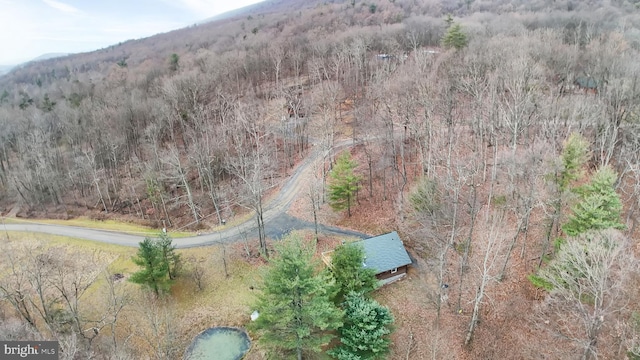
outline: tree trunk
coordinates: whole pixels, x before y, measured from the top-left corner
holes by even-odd
[[[481,302],[484,295],[484,287],[485,281],[483,281],[481,286],[477,288],[476,294],[472,316],[470,323],[469,328],[466,335],[464,345],[467,346],[472,339],[473,335],[478,319],[479,307]]]
[[[519,223],[518,228],[513,238],[507,253],[501,270],[498,276],[498,281],[502,281],[504,277],[509,259],[513,249],[515,246],[518,237],[522,231],[524,227],[525,221],[524,219],[520,219],[518,223]],[[527,216],[528,218],[528,214],[531,210],[531,208],[528,208],[526,217]]]
[[[476,218],[476,214],[477,192],[475,184],[472,184],[472,202],[470,211],[471,217],[471,221],[468,234],[464,244],[464,250],[460,265],[459,276],[459,287],[458,302],[457,306],[460,311],[461,308],[461,302],[462,290],[464,274],[466,273],[468,265],[468,260],[470,245],[472,238]]]
[[[209,164],[205,169],[203,169],[204,174],[203,175],[205,179],[205,184],[208,189],[209,197],[211,198],[216,214],[219,224],[222,224],[221,212],[218,203],[215,188],[213,177],[213,172]]]
[[[96,178],[94,178],[94,183],[99,196],[99,199],[103,206],[105,213],[108,213],[108,210],[103,197],[99,184],[99,180]]]
[[[184,187],[187,193],[188,205],[191,210],[195,220],[196,224],[199,224],[199,217],[198,215],[196,206],[194,202],[190,186],[186,178],[186,175],[182,172],[182,168],[181,171],[181,179]]]
[[[373,196],[373,184],[372,178],[373,180],[372,171],[372,158],[370,153],[367,153],[367,159],[369,174],[368,185],[369,183],[369,197],[372,198]]]
[[[256,218],[258,226],[259,243],[260,249],[263,255],[267,258],[269,257],[267,249],[265,229],[264,224],[262,204],[262,198],[258,197],[256,209]]]
[[[226,247],[223,243],[222,245],[223,249],[223,264],[225,276],[225,278],[227,278],[229,277],[227,265],[226,256]]]

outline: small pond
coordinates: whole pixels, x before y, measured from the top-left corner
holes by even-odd
[[[185,356],[185,360],[241,360],[250,347],[250,341],[246,332],[242,329],[230,327],[214,327],[204,331],[197,336],[187,350]]]

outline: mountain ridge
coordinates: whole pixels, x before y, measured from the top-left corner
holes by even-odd
[[[26,62],[25,63],[40,61],[45,60],[62,57],[70,55],[74,55],[71,53],[46,53],[41,55]]]

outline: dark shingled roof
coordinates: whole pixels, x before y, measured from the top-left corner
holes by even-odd
[[[575,84],[584,89],[597,89],[598,87],[598,81],[590,77],[579,77],[575,80]]]
[[[363,266],[367,268],[372,268],[376,270],[376,273],[382,273],[402,266],[411,264],[412,262],[404,246],[396,231],[390,233],[370,238],[353,243],[363,246],[364,252],[366,257]]]

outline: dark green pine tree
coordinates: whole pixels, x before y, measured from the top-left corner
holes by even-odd
[[[174,72],[178,70],[179,66],[179,55],[178,55],[175,53],[173,53],[169,58],[169,69]]]
[[[610,228],[623,229],[626,227],[620,221],[620,217],[622,209],[622,204],[619,196],[615,191],[615,183],[617,179],[617,175],[614,170],[607,166],[598,170],[593,176],[590,183],[576,189],[580,197],[580,201],[572,208],[572,214],[566,224],[563,225],[563,231],[570,236],[577,236],[585,233],[590,230],[602,230]]]
[[[378,281],[375,275],[375,270],[370,268],[364,268],[363,264],[365,260],[365,256],[364,249],[359,244],[345,244],[336,248],[331,259],[331,274],[335,280],[336,288],[335,302],[338,304],[342,303],[346,294],[353,292],[367,296],[378,287]]]
[[[368,299],[356,293],[351,292],[347,296],[344,304],[345,316],[344,325],[339,330],[341,344],[327,353],[333,357],[340,360],[363,360],[384,359],[389,350],[390,341],[388,337],[392,330],[391,326],[394,320],[392,315],[388,308],[381,305],[373,299]]]
[[[589,159],[589,144],[582,136],[576,133],[572,133],[564,144],[562,155],[561,154],[562,167],[557,176],[557,182],[561,192],[567,190],[574,181],[581,179],[584,174],[584,167]]]
[[[293,357],[301,360],[304,353],[321,351],[321,347],[329,343],[334,336],[330,332],[341,326],[342,312],[334,305],[329,296],[333,283],[332,279],[324,272],[316,273],[317,266],[313,260],[314,248],[293,235],[276,245],[277,256],[271,258],[267,272],[264,278],[263,291],[259,296],[256,307],[260,314],[254,325],[261,335],[259,341],[266,347],[276,352],[278,357]]]
[[[159,250],[161,254],[163,260],[166,264],[167,272],[168,275],[171,280],[175,279],[180,268],[181,264],[181,260],[180,255],[175,252],[176,248],[173,244],[172,239],[169,235],[165,233],[161,233],[155,243]]]
[[[168,277],[168,264],[164,259],[162,253],[157,245],[156,241],[146,237],[139,245],[137,256],[131,259],[134,263],[143,269],[132,274],[129,280],[132,282],[150,287],[158,296],[161,291],[169,290],[170,285],[170,280]]]
[[[467,36],[462,30],[461,25],[457,23],[453,23],[448,29],[442,39],[442,46],[446,48],[455,48],[457,51],[467,46],[468,42]]]
[[[357,190],[359,189],[359,185],[360,177],[354,174],[354,170],[357,165],[357,163],[351,159],[350,153],[346,152],[336,159],[336,163],[330,174],[329,191],[329,201],[330,205],[334,210],[339,211],[346,209],[350,218],[351,215],[351,206]]]

